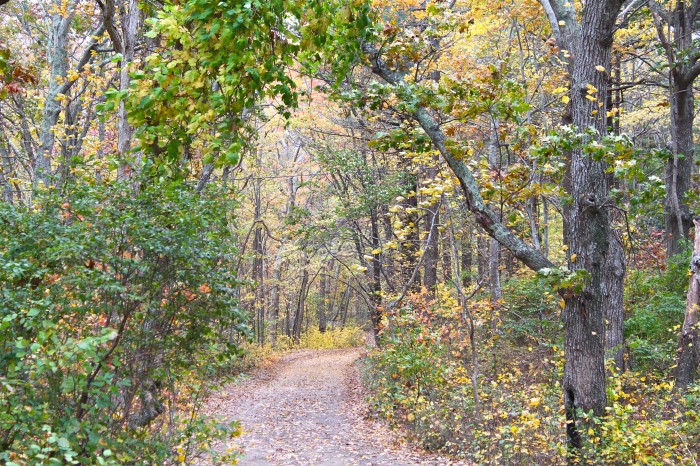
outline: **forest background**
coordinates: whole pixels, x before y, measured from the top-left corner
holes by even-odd
[[[699,1],[668,0],[324,1],[273,1],[0,0],[0,313],[0,457],[7,464],[140,464],[190,461],[218,439],[241,433],[236,423],[225,425],[199,415],[201,404],[220,378],[237,372],[262,347],[353,343],[360,327],[371,331],[377,345],[365,365],[375,414],[407,428],[422,445],[479,463],[696,464],[700,440],[697,326],[699,243],[693,252],[691,233],[698,203],[693,84],[700,72]]]

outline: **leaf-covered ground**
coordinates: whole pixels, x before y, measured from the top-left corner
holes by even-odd
[[[368,419],[356,363],[362,352],[359,348],[338,350],[302,350],[284,356],[270,368],[257,370],[244,382],[227,386],[208,403],[208,415],[240,420],[243,428],[242,436],[219,448],[239,448],[244,454],[239,464],[248,465],[444,465],[456,463],[410,448],[396,433],[388,431],[384,426]]]

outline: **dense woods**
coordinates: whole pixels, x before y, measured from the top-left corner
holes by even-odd
[[[414,443],[471,464],[697,464],[700,447],[699,329],[700,249],[694,84],[700,72],[700,1],[694,0],[371,0],[186,0],[0,0],[0,460],[5,464],[191,464],[204,454],[214,464],[231,464],[237,452],[209,451],[219,440],[241,435],[241,425],[202,415],[202,404],[223,382],[256,362],[256,354],[301,347],[359,345],[365,331],[374,347],[361,363],[372,413],[384,423],[404,428]]]

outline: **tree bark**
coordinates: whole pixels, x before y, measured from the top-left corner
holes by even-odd
[[[279,321],[280,317],[279,313],[280,307],[280,293],[282,269],[281,246],[276,255],[273,267],[270,311],[271,335],[272,342],[275,343],[279,332]]]
[[[381,269],[382,265],[381,258],[381,252],[372,254],[371,267],[371,287],[370,298],[372,305],[370,312],[370,318],[372,322],[374,338],[377,345],[380,345],[380,337],[382,314],[381,308],[382,302]],[[380,250],[380,244],[379,221],[376,209],[372,209],[370,218],[371,226],[371,238],[373,250]]]
[[[580,412],[590,412],[599,417],[604,416],[606,403],[605,344],[606,289],[609,293],[606,262],[611,251],[610,243],[613,235],[607,206],[609,189],[605,172],[605,163],[594,161],[580,147],[567,154],[566,188],[571,200],[564,210],[564,236],[570,252],[569,269],[585,271],[587,279],[583,292],[566,295],[563,315],[566,331],[565,338],[564,397],[567,420],[567,434],[569,445],[575,448],[582,448],[582,441],[577,424]],[[541,0],[561,47],[570,52],[569,72],[571,84],[571,121],[578,132],[592,127],[601,135],[606,133],[605,105],[607,100],[614,26],[622,1],[597,0],[585,2],[578,22],[578,15],[572,3],[561,0]],[[616,291],[609,296],[618,296]],[[604,72],[598,70],[602,65]]]
[[[684,202],[684,198],[691,186],[691,177],[693,172],[694,152],[693,132],[694,116],[694,99],[692,83],[683,82],[679,77],[671,72],[671,126],[673,146],[673,155],[669,159],[666,166],[666,175],[665,220],[667,257],[669,258],[681,252],[681,239],[688,239],[692,220],[688,205]]]
[[[119,91],[128,91],[130,85],[131,79],[129,74],[131,65],[134,60],[137,40],[138,36],[138,29],[140,18],[140,11],[138,7],[138,0],[127,0],[126,10],[123,6],[120,10],[122,22],[122,32],[121,43],[123,48],[120,75]],[[131,141],[134,130],[128,122],[128,117],[124,102],[120,102],[118,117],[118,151],[120,158],[120,165],[118,171],[118,178],[123,179],[130,175],[128,168],[128,156],[131,149]]]
[[[40,147],[34,162],[34,180],[48,185],[51,175],[51,160],[55,138],[54,127],[58,122],[62,104],[56,100],[62,90],[59,82],[68,75],[68,57],[67,53],[68,41],[68,36],[75,12],[73,8],[69,15],[65,16],[58,12],[52,13],[49,37],[49,52],[50,72],[47,95],[44,104],[43,117],[40,129]]]
[[[463,288],[467,289],[471,286],[472,280],[472,259],[473,255],[472,250],[472,236],[469,228],[467,227],[464,231],[462,239],[461,264],[461,279]]]
[[[328,294],[329,274],[330,270],[324,262],[322,267],[320,280],[319,283],[319,289],[318,318],[318,328],[319,332],[324,333],[327,328],[327,315],[326,306],[329,299]]]
[[[438,250],[438,242],[439,236],[438,231],[440,202],[437,202],[427,208],[426,218],[426,228],[429,239],[425,247],[424,270],[424,285],[429,295],[433,297],[437,280]],[[430,167],[427,172],[427,179],[434,179],[437,175],[437,169],[434,167]]]
[[[605,265],[607,278],[605,284],[605,322],[606,326],[605,337],[606,357],[611,358],[618,372],[625,370],[624,357],[624,304],[623,300],[624,280],[626,269],[625,257],[622,245],[619,239],[613,233],[610,246],[610,252],[607,257]]]
[[[292,331],[292,337],[294,342],[298,343],[300,340],[301,331],[307,293],[309,275],[308,270],[305,265],[302,274],[302,280],[299,291]]]
[[[688,205],[683,201],[691,186],[691,180],[694,164],[693,126],[694,122],[694,104],[693,83],[700,73],[699,55],[693,43],[693,38],[698,10],[698,2],[676,1],[669,11],[664,11],[657,0],[649,0],[649,5],[660,42],[665,52],[669,67],[669,98],[671,122],[672,155],[666,164],[666,193],[664,205],[665,213],[666,241],[667,259],[681,252],[681,238],[688,239],[692,220]]]
[[[700,345],[698,323],[698,306],[700,306],[700,219],[695,219],[694,223],[695,229],[695,238],[693,252],[690,265],[690,278],[684,320],[678,346],[678,364],[676,370],[676,384],[678,388],[685,389],[694,382],[700,362]]]

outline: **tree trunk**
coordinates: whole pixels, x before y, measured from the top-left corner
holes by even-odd
[[[537,213],[538,209],[537,204],[537,197],[533,196],[525,201],[525,209],[528,216],[531,235],[533,247],[537,250],[541,250],[541,245],[540,241],[539,228],[537,220]]]
[[[694,41],[698,11],[696,3],[680,0],[670,5],[670,10],[665,10],[657,0],[649,0],[649,6],[660,43],[665,50],[669,73],[669,98],[671,122],[672,155],[667,162],[666,173],[665,219],[667,259],[681,252],[681,238],[688,239],[692,220],[688,205],[684,203],[684,198],[691,186],[691,180],[694,164],[693,126],[694,122],[694,106],[693,83],[700,72]]]
[[[346,324],[349,306],[350,306],[350,302],[352,295],[352,289],[348,286],[345,293],[342,305],[341,322],[341,328],[344,328]]]
[[[305,308],[305,302],[307,293],[308,281],[309,277],[308,270],[305,266],[302,275],[302,280],[299,291],[292,332],[292,337],[294,342],[298,343],[300,339],[302,324]]]
[[[605,335],[606,357],[612,358],[618,372],[623,371],[625,367],[624,362],[624,304],[623,300],[624,280],[626,270],[625,257],[622,245],[617,236],[613,235],[611,239],[610,252],[607,257],[605,265],[607,279],[605,283],[605,310],[606,330]]]
[[[542,252],[545,257],[549,257],[549,203],[545,197],[542,198],[543,218],[543,248]]]
[[[382,300],[381,273],[381,252],[372,254],[371,269],[371,288],[370,297],[372,304],[370,311],[370,316],[372,323],[375,342],[378,346],[380,344],[379,337],[381,326],[382,314],[381,310]],[[371,224],[371,238],[373,250],[380,250],[379,221],[376,209],[372,209],[370,218]]]
[[[469,228],[465,228],[462,239],[461,264],[461,275],[462,285],[466,290],[471,286],[472,280],[472,259],[473,255],[472,250],[472,236]]]
[[[401,249],[403,256],[402,272],[404,283],[408,283],[412,277],[414,269],[417,265],[420,246],[417,211],[418,201],[417,196],[418,186],[416,180],[413,179],[407,191],[404,195],[405,200],[400,203],[406,209],[411,209],[411,213],[407,213],[404,220],[407,225],[413,224],[404,242]],[[419,291],[421,287],[420,275],[418,275],[411,288],[413,291]]]
[[[606,262],[611,251],[610,243],[613,236],[607,207],[609,188],[605,174],[606,163],[594,161],[579,147],[567,154],[567,191],[571,199],[564,212],[564,237],[569,248],[569,268],[573,271],[582,270],[587,277],[583,292],[566,295],[563,316],[566,329],[565,338],[565,358],[563,388],[566,413],[568,441],[572,447],[581,448],[582,442],[577,424],[579,412],[590,412],[599,417],[604,416],[606,403],[605,344],[606,292],[612,284],[606,274]],[[581,132],[592,126],[601,135],[606,133],[605,105],[607,101],[614,24],[621,5],[620,1],[597,0],[586,2],[581,15],[580,26],[576,28],[576,12],[570,3],[564,6],[554,1],[550,2],[557,11],[557,24],[552,26],[560,30],[560,37],[572,55],[569,68],[571,84],[571,117],[574,127]],[[605,68],[605,72],[597,71],[600,66]],[[609,296],[618,296],[616,291]]]
[[[440,202],[437,202],[427,208],[426,221],[426,227],[428,241],[425,248],[424,267],[424,285],[430,297],[434,295],[434,289],[437,282],[438,248],[438,241],[439,235],[438,231]],[[434,167],[430,167],[427,172],[428,179],[434,179],[437,175],[437,169]]]
[[[500,270],[501,256],[500,252],[501,244],[494,238],[490,236],[488,246],[488,271],[491,300],[492,313],[491,318],[491,331],[496,334],[500,318],[500,305],[502,301],[502,296],[500,274]],[[493,120],[490,134],[490,138],[488,152],[488,161],[492,170],[497,170],[499,174],[501,169],[500,142],[499,129],[500,125],[497,121]],[[502,205],[499,214],[502,217]]]
[[[329,271],[325,264],[324,264],[321,271],[321,275],[319,283],[319,299],[317,313],[318,311],[318,328],[319,332],[324,333],[327,328],[327,321],[326,304],[328,300],[328,287],[329,277],[328,273]]]
[[[676,370],[676,384],[680,389],[684,389],[694,382],[700,361],[700,345],[698,323],[698,307],[700,303],[700,220],[696,219],[694,223],[695,227],[695,238],[693,252],[690,267],[690,279],[687,297],[685,315],[678,346],[678,364]]]
[[[140,11],[138,7],[138,0],[128,0],[127,5],[125,10],[123,5],[120,9],[120,14],[122,21],[122,54],[123,58],[121,62],[119,91],[128,91],[130,85],[131,79],[129,74],[131,65],[134,60],[138,33]],[[118,151],[120,158],[120,165],[118,171],[118,178],[123,179],[129,176],[128,169],[128,155],[131,149],[131,141],[134,130],[129,123],[126,109],[123,101],[119,105],[118,119]]]
[[[279,321],[280,317],[279,313],[280,307],[280,294],[282,262],[281,255],[281,247],[277,253],[273,267],[272,278],[271,301],[270,310],[271,338],[273,343],[276,342],[279,331]]]
[[[13,169],[10,157],[4,144],[1,140],[0,142],[0,189],[2,189],[2,201],[8,204],[12,204],[13,198],[12,186],[9,178],[13,177]]]
[[[55,138],[54,127],[58,122],[61,109],[61,104],[56,99],[61,92],[61,87],[59,81],[66,77],[68,70],[68,56],[67,52],[68,42],[68,36],[74,15],[74,10],[66,16],[57,11],[51,14],[51,22],[49,34],[49,61],[50,71],[48,89],[44,104],[43,116],[40,131],[40,147],[34,162],[34,181],[48,184],[51,176],[51,161]]]
[[[451,238],[446,229],[441,236],[441,249],[443,277],[444,282],[448,283],[452,281],[453,277],[452,254],[452,249],[450,245]],[[456,258],[453,260],[458,261],[458,259]]]
[[[488,253],[489,255],[488,246],[488,242],[486,238],[483,234],[479,233],[477,235],[477,249],[476,253],[477,265],[478,281],[481,282],[484,278],[488,276]]]
[[[671,72],[671,127],[673,146],[673,156],[669,158],[666,168],[666,176],[665,219],[667,258],[681,252],[681,238],[688,238],[692,220],[688,205],[682,200],[690,188],[694,157],[693,129],[694,119],[694,97],[691,83],[682,82],[679,76]]]

